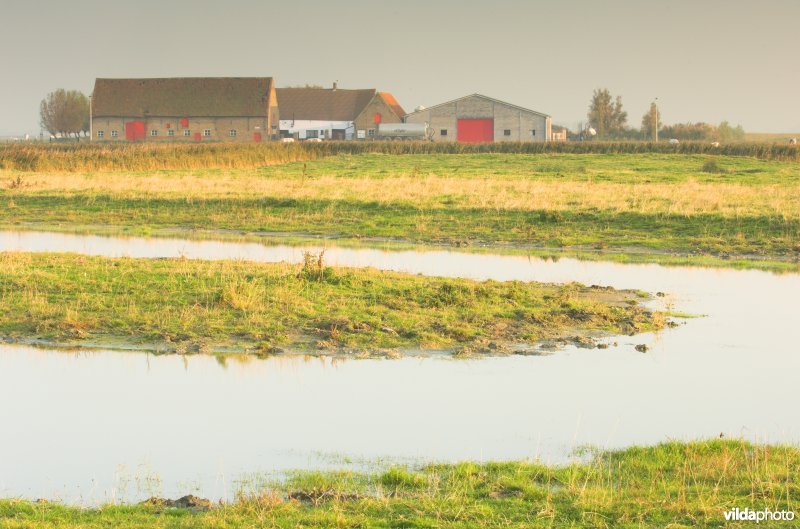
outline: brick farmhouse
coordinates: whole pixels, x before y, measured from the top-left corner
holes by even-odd
[[[376,128],[379,123],[401,123],[405,112],[392,95],[386,92],[379,92],[375,89],[339,89],[334,83],[333,88],[308,87],[290,88],[278,88],[276,92],[281,114],[280,129],[282,137],[294,137],[298,139],[317,138],[339,140],[366,139],[374,137]]]
[[[97,79],[91,99],[91,136],[94,141],[172,141],[183,142],[214,141],[259,142],[284,138],[338,140],[368,140],[376,138],[380,124],[407,123],[425,124],[426,138],[440,142],[538,142],[566,140],[566,134],[553,126],[549,115],[478,94],[474,94],[406,114],[392,94],[374,89],[339,89],[334,82],[333,88],[309,87],[275,88],[272,77],[246,78],[191,78]]]
[[[102,141],[202,141],[206,140],[247,142],[277,139],[279,118],[275,89],[272,77],[256,78],[164,78],[142,79],[97,79],[92,97],[91,112],[92,139]]]

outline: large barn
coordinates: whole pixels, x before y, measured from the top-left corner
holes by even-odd
[[[261,77],[257,78],[161,78],[139,79],[97,79],[91,99],[91,132],[93,140],[108,141],[201,141],[205,140],[255,142],[278,138],[279,116],[273,78]]]
[[[406,123],[427,123],[432,130],[433,141],[474,143],[489,142],[540,142],[551,141],[552,130],[551,116],[478,94],[473,94],[458,99],[427,108],[421,108],[405,117]]]
[[[282,136],[303,139],[315,138],[336,140],[371,139],[375,136],[377,125],[381,123],[401,123],[405,112],[392,95],[386,92],[380,92],[375,89],[340,89],[334,84],[332,88],[310,87],[300,87],[278,88],[276,92],[281,115],[280,130]]]

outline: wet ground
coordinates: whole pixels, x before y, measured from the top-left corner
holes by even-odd
[[[431,275],[484,279],[559,282],[571,281],[665,293],[658,304],[702,317],[657,334],[617,337],[618,346],[602,350],[568,347],[549,356],[454,360],[441,358],[343,361],[322,358],[280,357],[267,359],[155,356],[142,353],[53,351],[14,345],[0,345],[0,489],[0,496],[53,497],[88,503],[118,498],[135,499],[152,495],[179,496],[191,492],[214,498],[230,496],[238,481],[251,474],[297,468],[324,468],[384,458],[401,461],[540,458],[548,462],[568,461],[573,448],[585,444],[612,447],[723,435],[772,442],[800,442],[797,378],[800,368],[796,331],[799,322],[800,274],[775,275],[767,272],[558,260],[439,251],[384,251],[376,249],[344,249],[326,245],[326,261],[333,265],[364,266]],[[65,251],[107,256],[204,258],[300,262],[303,251],[317,248],[160,239],[120,238],[43,233],[1,232],[0,251]],[[645,354],[634,349],[638,344],[648,345]]]

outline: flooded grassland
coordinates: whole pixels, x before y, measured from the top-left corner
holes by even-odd
[[[659,154],[437,154],[390,156],[374,153],[234,169],[0,171],[0,224],[22,230],[0,232],[0,331],[8,343],[0,345],[0,401],[14,404],[0,407],[0,497],[27,499],[0,501],[0,527],[193,527],[414,525],[425,527],[641,527],[724,526],[723,509],[745,506],[795,509],[800,505],[796,376],[800,363],[794,344],[800,286],[800,174],[795,163],[726,156]],[[27,501],[42,497],[91,506],[189,494],[228,502],[205,513],[171,508],[167,502],[88,509]],[[219,238],[248,233],[249,242],[175,239],[181,232]],[[591,251],[594,261],[542,257],[551,250],[557,255]],[[719,267],[728,264],[782,270],[783,274]],[[681,267],[602,261],[644,259]],[[122,231],[140,237],[101,237],[90,234]],[[54,344],[95,347],[77,351],[49,348]],[[259,244],[285,232],[287,244]]]
[[[49,343],[55,345],[133,346],[176,353],[240,351],[269,354],[292,350],[316,354],[335,353],[397,355],[399,349],[454,349],[457,354],[526,352],[525,347],[538,342],[559,340],[594,345],[591,335],[632,334],[664,328],[666,314],[645,308],[642,303],[651,297],[647,293],[573,283],[560,285],[529,282],[420,277],[402,273],[326,266],[323,253],[306,253],[302,265],[200,260],[110,258],[60,254],[0,252],[0,296],[4,302],[0,318],[0,333],[6,342]]]

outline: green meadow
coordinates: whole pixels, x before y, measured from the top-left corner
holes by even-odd
[[[6,228],[139,234],[158,234],[172,230],[331,237],[344,241],[391,241],[400,243],[463,246],[513,247],[554,252],[605,252],[624,255],[649,254],[654,261],[690,256],[702,259],[795,262],[800,254],[800,163],[739,156],[649,153],[625,154],[566,154],[468,153],[458,154],[340,154],[308,160],[282,162],[246,169],[209,166],[201,169],[72,171],[0,171],[1,225]]]
[[[434,278],[364,269],[331,268],[324,264],[324,255],[307,255],[303,265],[169,259],[112,259],[64,254],[0,253],[0,334],[7,341],[41,340],[57,345],[106,344],[139,344],[169,353],[216,352],[230,350],[269,354],[283,348],[318,353],[385,353],[392,357],[398,348],[456,349],[460,352],[510,353],[512,344],[571,338],[593,333],[631,334],[663,328],[666,315],[646,309],[641,303],[649,298],[648,294],[572,284],[563,285]]]

